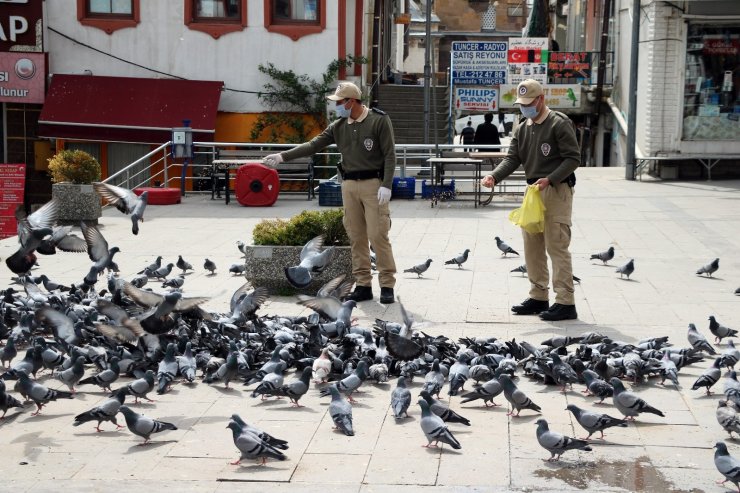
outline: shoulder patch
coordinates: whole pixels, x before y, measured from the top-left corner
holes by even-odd
[[[376,113],[383,115],[386,115],[386,112],[376,107],[372,107],[371,110]]]

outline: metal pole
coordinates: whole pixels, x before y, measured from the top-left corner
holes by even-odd
[[[431,33],[431,21],[433,0],[425,0],[426,8],[425,37],[425,53],[424,76],[424,144],[430,144],[430,112],[431,90],[431,62],[430,64],[432,46]]]
[[[638,72],[639,44],[640,14],[641,0],[633,0],[632,13],[631,51],[628,108],[627,142],[625,172],[625,179],[634,181],[636,172],[635,151],[636,140],[637,94]]]

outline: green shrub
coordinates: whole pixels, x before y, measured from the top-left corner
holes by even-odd
[[[325,235],[325,245],[349,246],[349,240],[343,224],[343,209],[330,209],[322,211],[304,211],[288,220],[278,219],[264,220],[257,224],[253,231],[253,240],[255,245],[302,246],[313,238],[321,234]]]
[[[49,164],[48,169],[53,183],[68,182],[78,184],[88,184],[100,180],[101,176],[101,168],[99,163],[92,155],[80,150],[63,150],[48,160]]]

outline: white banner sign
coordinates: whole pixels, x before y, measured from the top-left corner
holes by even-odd
[[[455,87],[455,111],[465,111],[479,113],[494,112],[498,110],[498,90],[491,88]]]
[[[509,47],[507,59],[508,63],[507,84],[517,84],[522,81],[528,79],[533,79],[543,84],[547,82],[548,45],[549,41],[548,38],[509,38]]]
[[[556,85],[544,85],[545,99],[545,104],[552,109],[578,109],[581,105],[581,86],[577,84],[560,84]],[[516,99],[516,91],[517,85],[508,84],[500,85],[500,108],[515,108],[519,106],[513,104]]]

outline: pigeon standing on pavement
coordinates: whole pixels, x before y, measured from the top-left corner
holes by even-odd
[[[506,243],[497,236],[496,235],[495,239],[497,246],[497,248],[501,251],[503,256],[505,256],[508,254],[514,254],[518,256],[520,254],[516,251]]]
[[[101,433],[100,424],[104,421],[111,421],[119,429],[124,428],[116,421],[116,416],[125,401],[126,391],[122,388],[99,405],[85,412],[78,415],[74,418],[73,426],[79,426],[84,423],[97,420],[96,431]]]
[[[391,408],[396,419],[399,419],[403,417],[408,417],[408,412],[407,412],[411,402],[411,393],[406,385],[404,376],[400,376],[397,382],[397,386],[393,391],[391,395]]]
[[[591,370],[583,370],[582,375],[586,385],[586,391],[583,392],[600,398],[599,404],[603,402],[605,398],[613,396],[613,387],[605,381],[599,378],[598,374]]]
[[[706,352],[712,355],[717,355],[716,351],[707,340],[704,335],[701,334],[693,323],[689,323],[687,335],[688,341],[695,350],[702,351]]]
[[[696,390],[704,386],[706,390],[706,395],[711,395],[710,388],[721,378],[721,358],[716,358],[712,366],[704,371],[701,376],[699,376],[692,386],[692,390]]]
[[[309,389],[311,376],[312,372],[312,368],[307,366],[303,369],[299,378],[281,387],[274,392],[273,395],[280,396],[285,396],[290,399],[294,407],[302,407],[298,402],[301,397],[307,393]]]
[[[614,258],[615,250],[613,246],[611,246],[605,251],[590,255],[590,260],[596,259],[601,260],[605,266],[608,262]]]
[[[111,390],[110,386],[119,378],[120,373],[119,358],[114,356],[110,359],[108,368],[93,376],[80,380],[78,385],[93,384],[97,385],[104,390]]]
[[[184,275],[189,270],[193,270],[193,268],[191,264],[183,259],[182,255],[178,255],[178,259],[175,265],[178,269],[182,270],[182,274]]]
[[[720,441],[715,444],[716,449],[714,456],[714,462],[717,469],[725,478],[725,480],[717,483],[723,485],[728,481],[732,482],[740,493],[740,462],[729,454],[726,444]]]
[[[204,262],[204,269],[209,271],[210,275],[214,275],[214,274],[217,269],[216,264],[212,261],[207,258],[206,258]]]
[[[720,343],[723,338],[731,337],[735,337],[739,334],[737,330],[731,329],[725,326],[720,324],[713,315],[709,315],[709,329],[711,333],[715,336],[715,343]]]
[[[323,389],[319,392],[321,396],[326,396],[330,395],[331,388],[336,388],[338,392],[345,394],[348,398],[349,402],[355,402],[350,395],[358,389],[367,377],[367,362],[363,359],[358,362],[357,367],[354,372],[328,388]]]
[[[538,425],[536,432],[538,443],[551,454],[550,458],[546,461],[558,461],[563,452],[570,450],[577,450],[592,451],[587,441],[568,437],[556,432],[550,431],[547,421],[541,417],[534,423]]]
[[[541,408],[528,398],[525,393],[518,388],[508,375],[504,374],[498,378],[502,385],[505,398],[510,403],[512,407],[511,411],[506,414],[509,416],[518,417],[522,409],[529,409],[537,412],[541,412]],[[516,410],[516,414],[514,414],[514,410]]]
[[[733,402],[722,399],[718,401],[718,406],[716,410],[716,418],[721,427],[729,433],[731,440],[733,437],[732,432],[740,434],[740,420],[737,414],[737,407]]]
[[[431,411],[429,403],[421,397],[418,402],[421,408],[421,415],[420,426],[428,441],[424,447],[436,447],[439,442],[445,443],[449,445],[454,449],[462,449],[461,445],[447,427],[442,419]]]
[[[289,447],[287,441],[275,437],[252,425],[247,423],[237,414],[231,414],[231,420],[237,424],[245,431],[247,431],[253,434],[272,447],[281,450],[287,450]]]
[[[299,289],[307,287],[312,282],[312,274],[322,273],[332,260],[335,249],[334,245],[321,251],[326,237],[322,235],[315,237],[305,244],[302,249],[299,257],[300,261],[298,265],[294,266],[285,267],[285,275],[290,284]]]
[[[526,273],[527,275],[527,269],[526,264],[523,264],[511,270],[510,272],[517,272],[522,274],[522,276],[523,278]]]
[[[713,276],[711,275],[718,270],[719,266],[719,258],[715,258],[712,262],[703,266],[695,272],[698,275],[706,274],[708,278]]]
[[[612,417],[606,414],[598,413],[582,409],[572,403],[566,407],[574,416],[578,423],[590,434],[582,440],[588,440],[594,432],[601,432],[600,440],[604,438],[603,430],[608,428],[617,426],[622,427],[627,427],[627,421]]]
[[[5,381],[2,379],[0,379],[0,408],[3,412],[2,416],[0,416],[0,420],[4,419],[7,412],[11,408],[24,408],[23,404],[17,399],[11,395],[6,392]]]
[[[456,264],[460,269],[462,265],[462,264],[466,262],[468,260],[468,256],[470,252],[470,250],[469,249],[465,249],[463,253],[449,260],[445,261],[445,265],[449,265]]]
[[[720,357],[720,367],[725,367],[729,369],[733,369],[735,365],[740,361],[740,351],[736,348],[732,339],[730,339],[727,344],[727,347]]]
[[[312,376],[315,383],[322,383],[326,382],[327,378],[331,371],[332,365],[332,361],[329,356],[329,352],[328,348],[324,348],[319,356],[314,361],[312,365]]]
[[[78,356],[75,360],[71,367],[57,373],[56,378],[66,384],[72,394],[76,393],[75,385],[80,381],[84,375],[84,368],[85,356]]]
[[[427,259],[425,262],[421,263],[410,268],[404,270],[404,273],[416,273],[419,279],[423,273],[427,271],[432,261],[431,259]]]
[[[633,420],[641,413],[649,413],[657,415],[661,417],[665,417],[664,413],[650,405],[631,391],[626,390],[621,380],[613,376],[610,382],[614,389],[613,402],[616,408],[625,416],[628,421]]]
[[[37,411],[30,415],[35,416],[39,414],[44,406],[51,401],[55,401],[60,398],[74,398],[71,392],[50,389],[39,383],[33,380],[23,372],[19,372],[18,376],[21,392],[34,402],[37,406]]]
[[[131,395],[135,397],[135,402],[136,404],[141,397],[149,402],[155,402],[148,398],[147,394],[153,390],[155,386],[155,376],[153,370],[147,370],[142,378],[140,378],[131,382],[125,387],[128,395]]]
[[[146,439],[141,445],[145,445],[150,442],[150,438],[151,434],[169,430],[175,430],[179,429],[174,424],[153,419],[137,413],[130,409],[128,406],[123,405],[118,409],[124,416],[129,429],[132,433]]]
[[[626,264],[618,268],[617,267],[616,272],[620,273],[620,278],[621,278],[626,275],[627,279],[629,279],[631,274],[634,272],[634,259],[632,259]]]
[[[261,464],[265,465],[267,457],[282,461],[288,459],[285,455],[255,434],[247,429],[243,428],[238,422],[232,419],[227,426],[232,432],[232,436],[234,444],[240,452],[240,458],[229,464],[234,465],[239,465],[242,460],[249,459],[261,459]]]
[[[165,354],[162,360],[159,362],[157,374],[157,394],[164,394],[169,389],[177,374],[178,370],[178,364],[175,356],[176,346],[174,343],[168,343]]]
[[[462,416],[451,409],[443,402],[434,398],[426,391],[422,390],[419,395],[429,404],[430,410],[436,415],[440,417],[444,422],[451,423],[459,423],[470,427],[470,420]]]
[[[328,387],[328,392],[332,398],[329,408],[329,413],[334,423],[336,428],[343,432],[346,436],[354,436],[353,424],[352,407],[350,403],[342,396],[336,386],[335,384]]]
[[[492,401],[497,396],[503,392],[503,386],[497,378],[492,378],[481,385],[471,392],[462,395],[460,404],[471,402],[478,399],[482,399],[484,402],[486,407],[489,407],[489,401],[493,407],[497,407],[499,405]]]

